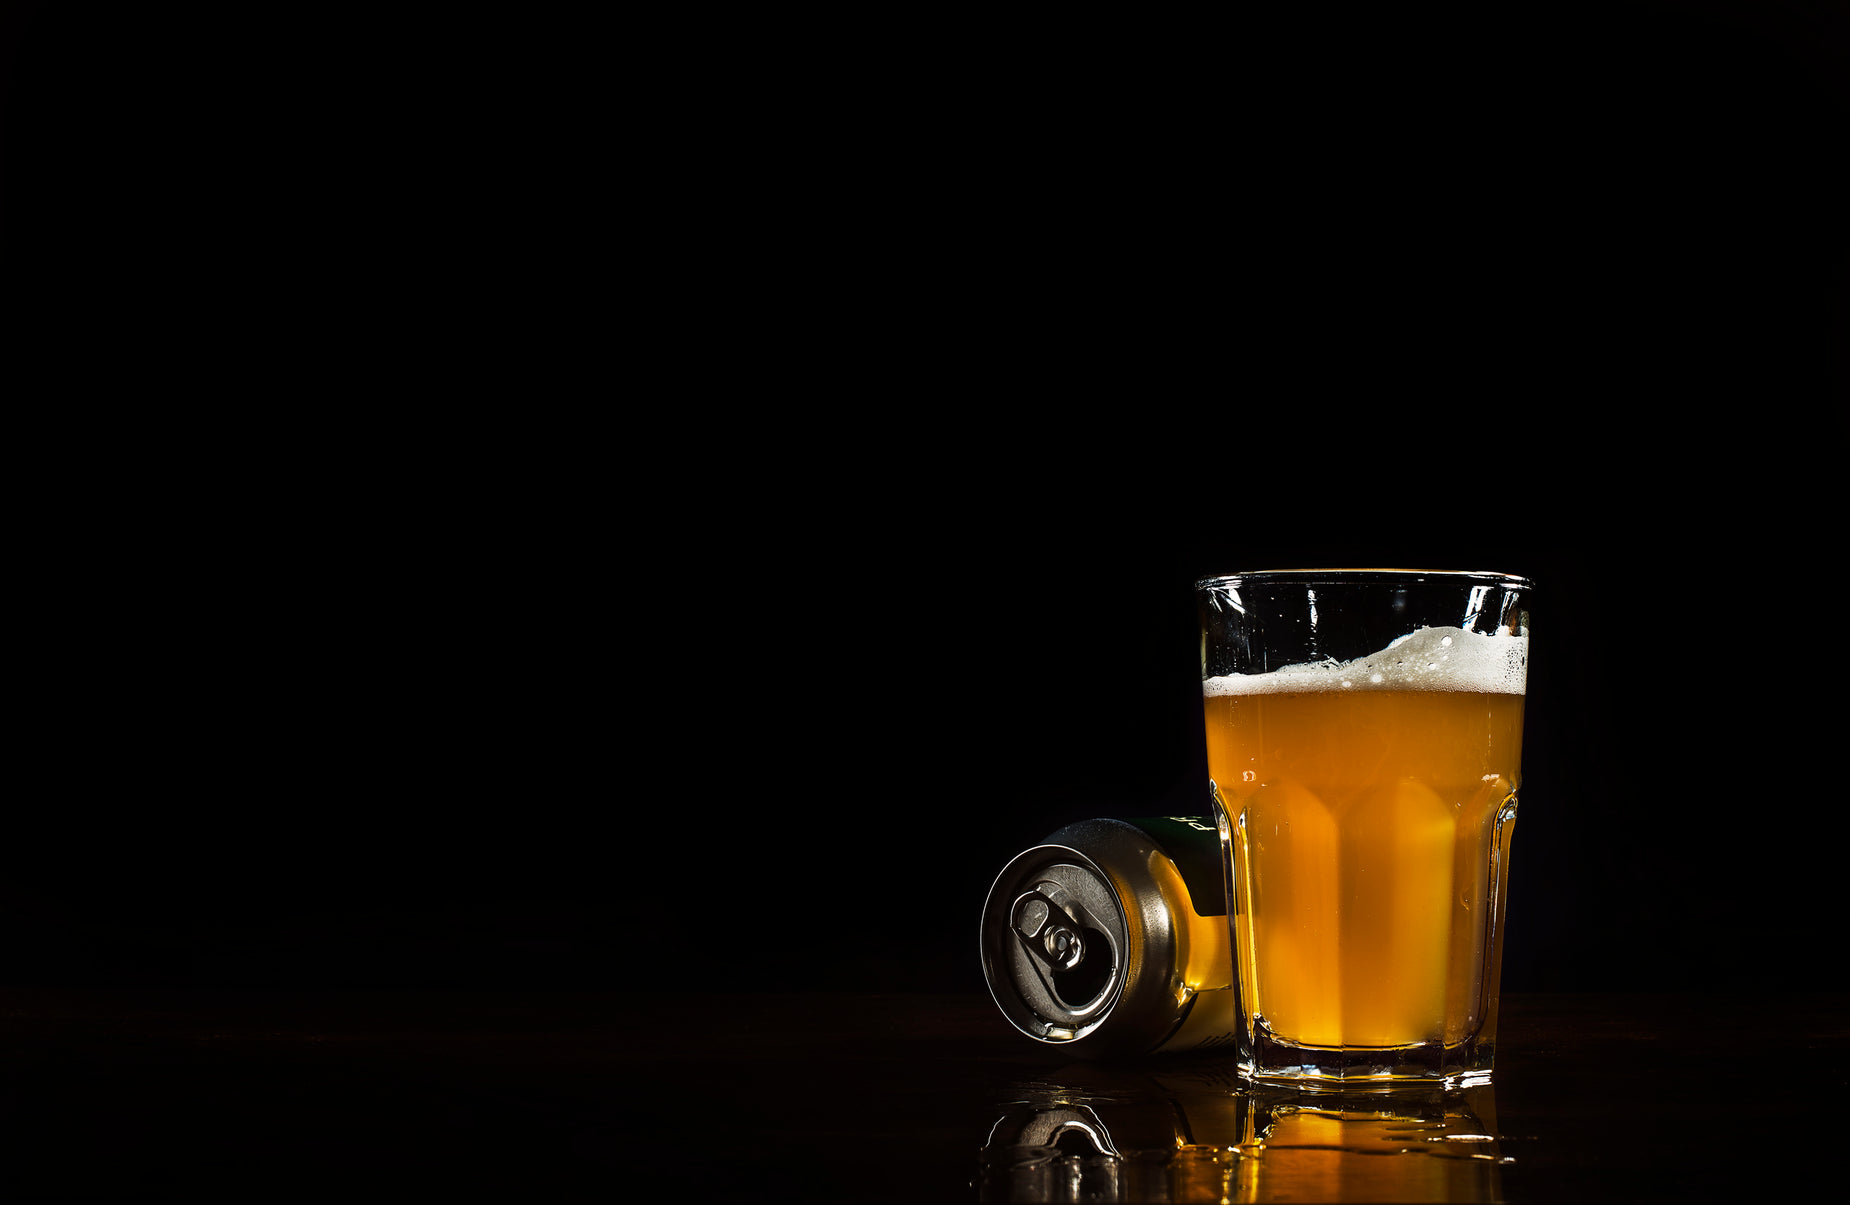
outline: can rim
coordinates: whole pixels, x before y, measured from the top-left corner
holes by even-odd
[[[988,922],[1007,881],[1022,867],[1038,863],[1046,865],[1052,856],[1077,864],[1097,877],[1117,914],[1114,918],[1127,946],[1130,934],[1129,918],[1109,874],[1087,854],[1070,846],[1056,843],[1041,843],[1017,854],[997,876],[985,900],[983,929],[979,936],[986,983],[997,1006],[1013,1026],[1023,1034],[1046,1045],[1070,1046],[1090,1036],[1116,1012],[1123,999],[1126,979],[1122,962],[1095,1014],[1081,1026],[1058,1036],[1044,1024],[1035,1024],[1034,1014],[1001,986],[1008,981],[991,946],[992,936]]]

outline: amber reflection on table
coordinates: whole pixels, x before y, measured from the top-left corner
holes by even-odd
[[[1493,1089],[1487,1086],[1452,1092],[1433,1090],[1339,1094],[1251,1089],[1233,1080],[1225,1063],[1174,1064],[1147,1072],[1074,1065],[1044,1079],[1012,1084],[982,1151],[978,1199],[993,1202],[1090,1201],[1219,1202],[1324,1201],[1487,1202],[1501,1200],[1499,1166],[1508,1160],[1499,1147]]]

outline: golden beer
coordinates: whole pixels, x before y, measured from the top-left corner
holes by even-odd
[[[1299,666],[1288,672],[1210,678],[1203,683],[1209,769],[1231,828],[1236,967],[1246,1012],[1277,1041],[1301,1047],[1355,1049],[1492,1043],[1503,889],[1519,779],[1526,639],[1447,629],[1422,629],[1374,656],[1346,665]]]

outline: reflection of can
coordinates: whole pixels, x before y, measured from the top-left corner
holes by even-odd
[[[1044,1043],[1069,1045],[1075,1054],[1112,1056],[1231,1047],[1236,1024],[1228,926],[1218,832],[1213,822],[1191,816],[1130,820],[1086,820],[1067,826],[1009,862],[990,890],[982,918],[981,949],[988,986],[1002,1012],[1020,1031]]]

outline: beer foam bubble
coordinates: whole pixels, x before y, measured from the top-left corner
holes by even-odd
[[[1327,661],[1286,666],[1268,673],[1227,675],[1203,680],[1204,696],[1290,693],[1355,690],[1404,690],[1514,694],[1525,692],[1528,637],[1501,633],[1488,635],[1453,627],[1419,629],[1396,639],[1378,653],[1347,662]]]

